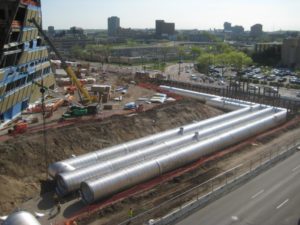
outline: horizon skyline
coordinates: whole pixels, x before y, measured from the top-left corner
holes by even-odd
[[[287,0],[284,2],[281,0],[253,0],[249,3],[238,0],[228,0],[225,2],[219,2],[216,0],[212,0],[208,3],[203,0],[186,0],[184,3],[179,0],[165,0],[161,2],[158,0],[152,0],[151,3],[144,0],[112,0],[108,2],[104,2],[104,0],[86,0],[83,2],[80,0],[72,0],[72,11],[65,11],[65,8],[70,8],[67,0],[51,0],[42,2],[42,11],[44,30],[49,26],[54,26],[56,30],[67,29],[74,26],[88,29],[107,30],[107,19],[112,16],[116,16],[120,18],[120,26],[124,28],[141,29],[155,29],[155,20],[163,19],[167,22],[175,23],[175,30],[198,30],[223,29],[224,22],[231,22],[232,26],[239,25],[243,26],[247,32],[251,26],[258,23],[263,25],[264,32],[281,31],[300,31],[300,24],[296,22],[300,20],[300,15],[297,9],[300,9],[300,1],[294,0]],[[61,15],[64,15],[64,20],[61,19]],[[183,16],[179,17],[180,13]]]

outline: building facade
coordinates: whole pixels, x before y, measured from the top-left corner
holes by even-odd
[[[55,35],[55,30],[54,26],[48,26],[48,35],[52,37]]]
[[[255,53],[261,53],[272,50],[273,51],[277,54],[281,55],[282,43],[278,42],[268,42],[266,43],[256,43],[255,46]]]
[[[263,33],[263,25],[261,24],[256,24],[252,26],[251,25],[250,35],[254,37],[258,37],[262,35]]]
[[[232,33],[236,35],[239,35],[244,33],[244,27],[239,25],[235,25],[237,26],[233,26],[232,29]]]
[[[118,32],[118,31],[120,28],[120,19],[118,17],[114,16],[113,17],[109,17],[108,20],[108,35],[111,36],[115,36]]]
[[[232,24],[228,22],[224,22],[223,28],[224,26],[224,31],[231,31],[232,29]]]
[[[156,20],[156,35],[160,37],[165,35],[170,36],[175,34],[175,23],[167,23],[163,20]]]
[[[30,21],[33,17],[40,25],[42,21],[41,14],[41,5],[40,0],[0,0],[0,49],[1,53],[0,58],[0,122],[10,120],[21,114],[22,111],[27,108],[30,102],[34,102],[41,96],[40,92],[40,88],[36,83],[42,84],[49,88],[54,87],[55,81],[54,76],[51,70],[48,58],[48,51],[45,45],[43,47],[42,41],[38,35],[38,30]]]
[[[289,38],[284,40],[282,46],[282,50],[281,54],[282,64],[289,67],[293,67],[300,68],[300,37],[296,38]]]

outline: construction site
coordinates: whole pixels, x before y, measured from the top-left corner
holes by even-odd
[[[133,67],[77,61],[66,61],[41,28],[41,14],[40,1],[27,0],[13,1],[4,0],[0,4],[0,10],[6,15],[0,19],[1,51],[0,88],[0,216],[1,224],[9,225],[22,224],[26,225],[109,224],[155,224],[155,219],[163,217],[177,207],[200,195],[208,192],[210,188],[176,198],[219,175],[248,161],[254,165],[290,144],[298,141],[300,134],[299,101],[287,101],[273,96],[258,96],[241,89],[227,88],[208,88],[177,81],[167,80],[156,71],[138,71]],[[56,60],[49,60],[48,50],[56,54]],[[225,178],[236,175],[232,173]]]

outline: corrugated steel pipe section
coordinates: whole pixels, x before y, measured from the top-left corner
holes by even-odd
[[[96,178],[131,165],[147,160],[151,159],[157,156],[174,150],[185,145],[189,145],[201,141],[205,138],[209,138],[211,135],[215,135],[226,130],[232,129],[237,126],[241,126],[247,123],[252,122],[272,113],[275,110],[271,107],[267,108],[260,107],[260,110],[250,112],[245,115],[239,115],[233,118],[210,125],[211,126],[202,127],[194,133],[189,133],[176,138],[167,140],[159,144],[140,149],[123,156],[100,163],[94,164],[90,166],[73,171],[61,173],[57,175],[57,190],[60,195],[65,195],[80,188],[80,182]]]
[[[248,106],[239,110],[225,114],[212,118],[173,129],[162,132],[131,141],[121,144],[103,149],[90,153],[54,163],[49,166],[48,172],[51,177],[55,177],[57,173],[68,172],[91,165],[96,163],[114,158],[120,156],[125,155],[130,152],[132,152],[145,147],[173,138],[181,136],[183,131],[184,133],[193,132],[206,126],[210,126],[219,122],[233,118],[237,116],[246,114],[250,111],[256,110],[265,106],[254,105],[250,107]],[[220,105],[224,105],[221,102]]]
[[[208,101],[214,99],[220,99],[227,102],[230,106],[231,105],[235,103],[241,106],[241,108],[244,107],[253,105],[256,103],[241,100],[229,98],[222,97],[217,95],[213,95],[190,90],[173,87],[162,85],[159,86],[159,87],[164,90],[180,95],[187,97],[198,99],[204,101]]]
[[[165,154],[154,159],[125,168],[98,179],[86,181],[81,183],[81,192],[83,200],[87,203],[92,203],[95,201],[111,195],[126,189],[137,184],[148,180],[170,171],[188,164],[194,162],[202,156],[209,154],[232,145],[252,136],[265,131],[282,123],[286,120],[287,110],[281,109],[274,109],[279,111],[271,116],[267,116],[245,125],[233,129],[188,146],[175,151],[174,152]]]
[[[3,223],[3,225],[41,225],[38,221],[33,215],[28,212],[22,211],[17,211],[19,212],[15,212],[8,216],[6,220]]]

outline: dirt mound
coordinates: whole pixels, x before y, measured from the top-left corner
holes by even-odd
[[[46,179],[46,165],[55,161],[71,157],[72,154],[78,155],[137,138],[186,124],[222,114],[222,111],[213,108],[194,100],[183,100],[178,102],[162,105],[157,108],[132,117],[118,116],[114,116],[104,121],[98,121],[80,124],[47,131],[47,150],[44,149],[43,132],[31,134],[28,133],[0,144],[0,212],[7,213],[31,196],[36,196],[40,191],[40,181]]]

